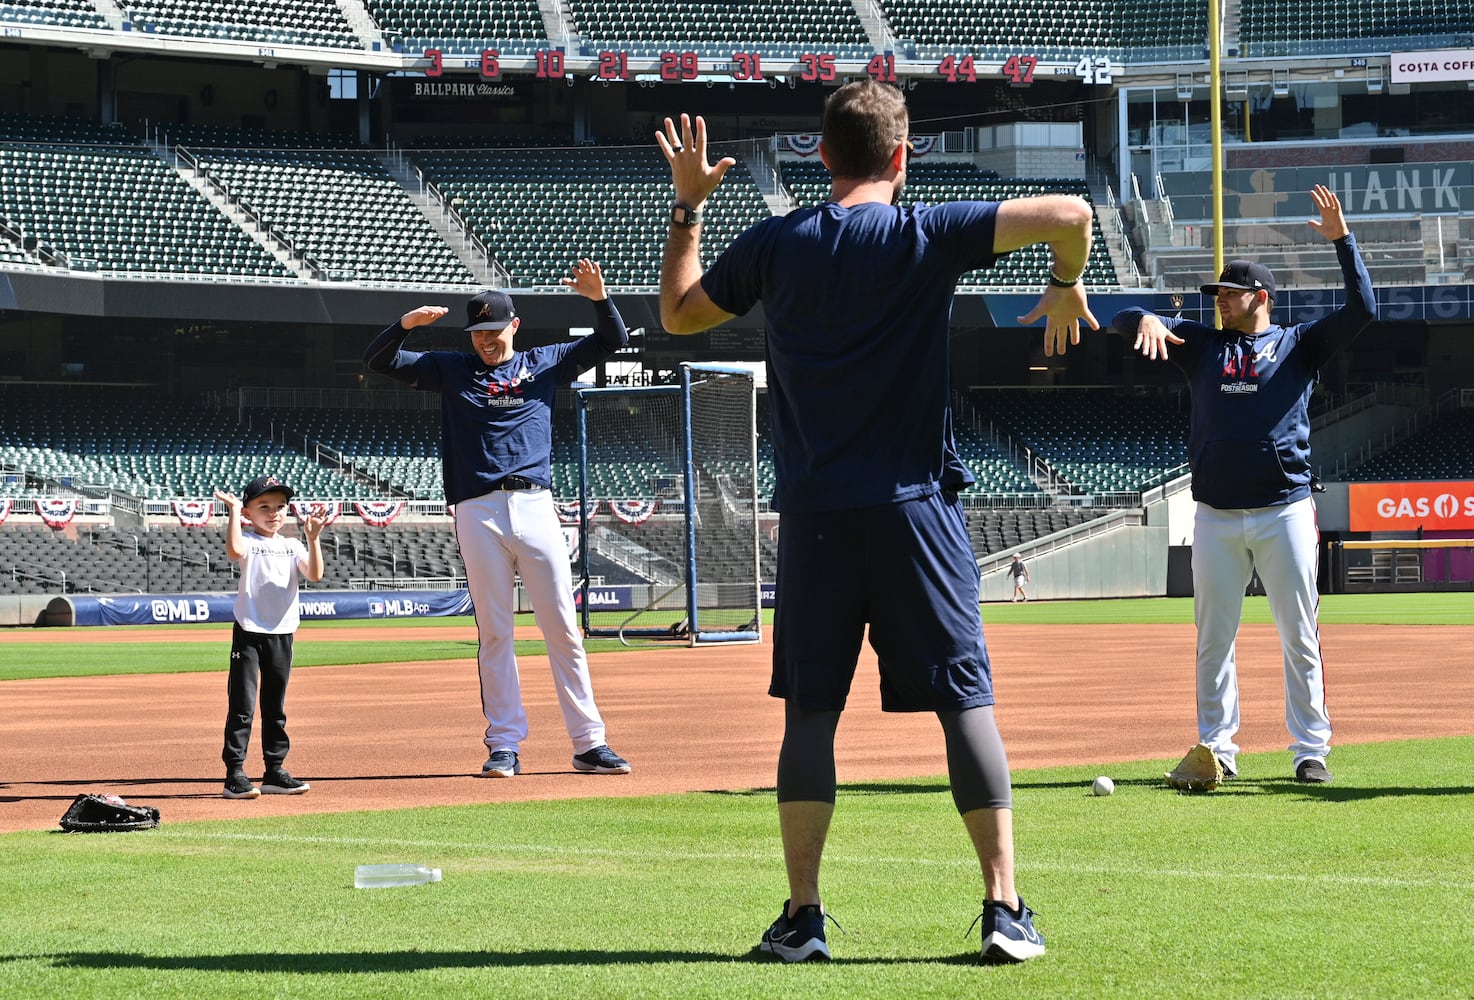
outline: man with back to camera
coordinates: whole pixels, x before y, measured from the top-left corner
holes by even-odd
[[[1334,244],[1345,284],[1346,304],[1318,320],[1283,328],[1270,316],[1277,290],[1272,272],[1259,263],[1236,259],[1200,291],[1214,296],[1222,330],[1180,318],[1165,318],[1135,307],[1116,314],[1111,325],[1147,358],[1168,360],[1187,376],[1192,403],[1188,452],[1195,509],[1192,563],[1197,634],[1196,679],[1199,740],[1213,751],[1228,778],[1236,776],[1240,718],[1235,647],[1246,588],[1257,569],[1282,645],[1287,723],[1295,780],[1306,784],[1332,781],[1326,762],[1331,736],[1317,623],[1318,530],[1312,493],[1318,484],[1311,473],[1308,404],[1322,365],[1375,319],[1376,304],[1371,281],[1335,193],[1317,184],[1310,193],[1321,218],[1307,223]]]
[[[953,796],[979,859],[984,883],[982,958],[989,962],[1022,961],[1045,953],[1044,942],[1014,885],[1011,789],[1006,754],[995,723],[990,669],[979,616],[979,574],[955,491],[962,468],[952,444],[948,347],[951,304],[959,276],[1033,242],[1049,243],[1054,270],[1042,299],[1020,324],[1046,317],[1046,354],[1078,342],[1080,319],[1095,327],[1080,280],[1090,250],[1092,214],[1086,201],[1063,195],[909,208],[893,207],[906,178],[909,118],[901,91],[866,78],[835,90],[825,103],[820,153],[834,180],[828,203],[761,221],[741,234],[703,274],[699,246],[702,207],[734,160],[708,164],[705,120],[667,119],[657,141],[671,165],[675,197],[661,277],[661,320],[670,334],[696,334],[764,304],[772,440],[777,474],[774,507],[782,511],[771,694],[785,699],[785,730],[777,769],[777,799],[790,898],[762,938],[760,948],[790,962],[829,958],[818,875],[836,796],[834,741],[866,627],[879,661],[884,710],[936,712],[944,734]]]

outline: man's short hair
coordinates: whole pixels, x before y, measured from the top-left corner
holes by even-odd
[[[904,95],[899,89],[876,81],[868,76],[839,88],[827,98],[823,114],[822,133],[826,162],[833,177],[857,180],[877,180],[883,176],[898,144],[907,137],[909,118]]]

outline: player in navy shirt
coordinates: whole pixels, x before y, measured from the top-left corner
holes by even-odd
[[[1222,330],[1180,318],[1165,318],[1134,307],[1115,315],[1112,326],[1146,357],[1167,359],[1187,376],[1192,402],[1188,457],[1196,506],[1192,552],[1197,642],[1197,711],[1200,742],[1211,748],[1230,777],[1237,773],[1235,736],[1241,724],[1234,648],[1246,588],[1257,569],[1282,643],[1291,761],[1298,781],[1318,784],[1332,780],[1325,763],[1331,736],[1317,623],[1318,532],[1312,496],[1308,404],[1322,365],[1376,318],[1373,287],[1335,193],[1317,184],[1311,194],[1321,218],[1308,223],[1334,244],[1345,284],[1345,305],[1318,320],[1286,327],[1274,323],[1271,313],[1277,289],[1270,269],[1249,260],[1230,261],[1217,281],[1201,287],[1204,295],[1214,295]]]
[[[521,772],[520,748],[528,733],[514,648],[514,580],[519,573],[545,639],[564,722],[574,747],[573,768],[600,774],[628,774],[632,767],[607,746],[603,722],[594,701],[586,656],[576,622],[568,551],[551,497],[552,414],[556,392],[583,371],[607,359],[627,343],[627,328],[606,292],[600,265],[583,258],[563,283],[593,301],[595,332],[572,342],[516,351],[513,338],[520,324],[511,297],[495,288],[476,295],[467,305],[467,332],[471,333],[473,352],[408,352],[401,347],[411,330],[437,321],[449,312],[444,306],[420,306],[383,331],[365,350],[369,369],[441,396],[441,452],[446,502],[454,507],[455,526],[478,628],[478,666],[488,755],[480,774],[486,778],[510,778]]]
[[[943,728],[954,799],[979,858],[984,884],[982,955],[989,961],[1021,961],[1044,953],[1044,944],[1014,886],[1011,789],[1006,756],[993,716],[993,691],[979,613],[979,574],[955,491],[967,480],[953,443],[948,350],[950,309],[958,277],[1018,248],[1045,241],[1053,250],[1053,272],[1043,297],[1020,324],[1046,319],[1046,354],[1078,342],[1080,321],[1095,327],[1080,280],[1090,249],[1092,212],[1082,198],[1058,196],[900,208],[893,205],[907,175],[909,119],[901,91],[866,78],[837,89],[826,102],[820,153],[834,180],[828,202],[760,222],[742,233],[703,274],[699,242],[701,208],[734,160],[708,164],[705,122],[667,119],[656,139],[671,165],[676,196],[661,277],[661,324],[672,334],[698,333],[764,303],[768,381],[780,529],[772,694],[785,699],[785,732],[777,771],[777,796],[790,895],[782,914],[762,936],[761,948],[791,962],[829,957],[817,874],[837,791],[833,741],[866,631],[879,660],[883,709],[936,712]]]

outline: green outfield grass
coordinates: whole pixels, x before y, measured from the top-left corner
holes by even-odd
[[[63,642],[52,644],[15,644],[6,649],[4,631],[0,631],[0,681],[25,678],[140,673],[176,673],[227,669],[230,624],[199,626],[114,627],[107,631],[107,656],[80,655],[81,647]],[[473,624],[469,617],[305,622],[298,633],[293,664],[300,668],[324,665],[474,658],[475,643],[466,639],[404,641],[393,638],[397,629],[410,626],[463,627]],[[981,609],[985,624],[1192,624],[1192,601],[1186,597],[1089,601],[1037,601],[1024,604],[987,604]],[[1320,617],[1322,624],[1474,624],[1474,593],[1417,593],[1396,595],[1328,595],[1322,599]],[[165,631],[188,627],[220,631],[219,641],[166,643],[129,641],[129,637],[144,628]],[[1266,598],[1254,597],[1245,599],[1244,622],[1271,623]],[[367,641],[333,637],[336,630],[367,625],[383,630],[383,637]],[[591,654],[629,649],[616,639],[593,639],[585,643]],[[543,655],[546,646],[539,640],[517,640],[517,655]],[[58,633],[86,633],[94,639],[102,630],[95,628],[53,629]],[[685,647],[672,643],[647,643],[642,647],[675,650]],[[616,612],[597,615],[616,625],[626,615]],[[771,628],[772,611],[765,611],[764,622]]]
[[[979,905],[979,875],[944,783],[937,779],[843,785],[825,866],[826,902],[845,930],[829,932],[834,963],[786,967],[753,950],[786,896],[771,790],[629,799],[580,800],[176,824],[137,834],[87,835],[29,832],[0,836],[6,862],[0,869],[0,994],[9,998],[122,997],[690,998],[695,997],[1436,997],[1469,996],[1474,856],[1469,847],[1474,737],[1339,747],[1335,785],[1308,787],[1288,781],[1283,753],[1240,755],[1241,777],[1212,795],[1179,795],[1161,784],[1167,760],[1015,772],[1018,882],[1048,942],[1048,955],[1019,967],[976,967],[977,932],[963,936]],[[444,869],[443,883],[407,889],[354,890],[355,864],[411,860]],[[1104,769],[1117,780],[1115,796],[1094,799],[1088,785]]]

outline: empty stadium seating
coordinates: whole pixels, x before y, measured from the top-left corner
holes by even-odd
[[[67,257],[75,265],[88,260],[102,270],[138,272],[182,271],[225,276],[290,277],[290,272],[156,156],[133,141],[121,128],[82,121],[34,116],[0,115],[0,173],[8,180],[0,189],[0,212],[15,228]]]
[[[1341,478],[1346,481],[1419,480],[1474,480],[1474,409],[1464,408],[1444,413],[1427,429],[1343,474]]]
[[[334,0],[173,0],[122,0],[118,5],[136,30],[151,31],[156,34],[332,48],[361,48],[363,44],[354,33],[343,12]]]
[[[761,51],[766,57],[795,59],[804,53],[829,53],[854,57],[872,52],[867,34],[850,0],[793,0],[730,2],[703,0],[567,0],[575,28],[586,38],[588,51],[623,50],[633,55],[651,56],[670,51],[694,51],[727,61],[734,51]]]
[[[1333,0],[1330,4],[1316,8],[1274,0],[1243,0],[1240,9],[1240,48],[1246,56],[1259,57],[1362,52],[1407,51],[1411,49],[1466,43],[1474,32],[1474,6],[1464,0]]]
[[[0,21],[6,21],[47,26],[101,30],[109,27],[108,23],[87,0],[8,0],[0,5]]]
[[[976,390],[969,397],[980,415],[990,420],[1049,464],[1078,494],[1133,492],[1159,485],[1179,472],[1186,460],[1188,420],[1182,397],[1167,395],[1129,395],[1111,390],[1061,390],[1045,392],[1016,389]]]
[[[322,267],[331,279],[364,281],[475,284],[477,280],[434,229],[376,155],[347,138],[326,135],[178,126],[171,130],[171,139],[245,206],[293,244],[299,253]]]
[[[670,199],[669,167],[651,147],[626,148],[581,147],[574,149],[418,149],[413,157],[496,256],[519,286],[556,286],[577,256],[599,255],[608,282],[618,285],[658,285],[660,261],[669,224],[664,209]],[[711,197],[704,239],[712,245],[724,244],[749,225],[771,214],[742,162],[738,163]]]
[[[397,40],[407,53],[431,48],[449,52],[475,52],[485,49],[493,49],[508,54],[527,51],[549,45],[537,0],[396,0],[392,3],[381,0],[369,0],[364,6],[387,35]]]
[[[144,499],[207,498],[216,490],[238,491],[249,479],[268,471],[288,482],[303,496],[318,499],[383,497],[382,493],[240,424],[234,412],[213,411],[184,400],[161,399],[154,387],[63,387],[0,383],[0,463],[64,485],[85,484],[119,490]]]
[[[1196,58],[1205,51],[1207,31],[1207,6],[1188,0],[1150,0],[1130,5],[1106,5],[1090,0],[1063,0],[1043,6],[1030,0],[1004,0],[982,4],[966,0],[882,0],[881,6],[896,37],[912,45],[919,58],[966,53],[995,56],[1026,54],[1050,58],[1077,58],[1084,54],[1117,56],[1130,51],[1134,60]]]

